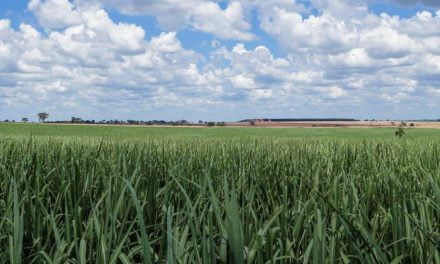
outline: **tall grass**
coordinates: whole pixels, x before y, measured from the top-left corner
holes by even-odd
[[[81,138],[39,138],[0,138],[0,263],[269,263],[440,263],[440,143],[431,141],[368,141],[318,140],[314,141],[261,139],[253,140],[239,139],[224,141],[198,139],[128,140]]]

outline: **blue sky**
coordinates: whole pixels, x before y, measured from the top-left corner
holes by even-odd
[[[440,2],[433,0],[392,0],[386,1],[364,0],[184,0],[127,0],[41,0],[21,1],[3,0],[0,6],[0,119],[36,118],[36,112],[47,111],[51,120],[68,119],[72,116],[79,116],[85,119],[156,119],[221,120],[232,121],[247,118],[272,117],[336,117],[394,119],[440,118]]]

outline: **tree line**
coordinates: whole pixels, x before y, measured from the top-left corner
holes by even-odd
[[[46,112],[42,112],[37,114],[38,122],[42,123],[69,124],[103,124],[126,125],[160,125],[183,126],[210,126],[208,127],[217,126],[226,126],[226,122],[216,122],[208,121],[210,122],[200,120],[196,123],[193,123],[186,120],[167,121],[165,120],[150,120],[146,121],[142,120],[134,120],[130,119],[126,120],[117,119],[105,120],[107,119],[99,120],[93,120],[83,119],[79,117],[72,116],[70,120],[47,121],[50,115]],[[24,123],[28,123],[30,118],[24,117],[20,120]],[[2,122],[15,122],[15,120],[9,120],[7,119]]]

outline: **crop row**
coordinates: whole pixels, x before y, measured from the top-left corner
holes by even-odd
[[[440,263],[440,143],[428,141],[369,141],[317,140],[236,139],[223,141],[210,139],[121,140],[82,138],[40,138],[0,138],[0,263],[268,263],[436,263]]]

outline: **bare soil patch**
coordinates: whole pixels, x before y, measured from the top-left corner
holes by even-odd
[[[308,121],[306,122],[256,122],[255,125],[259,127],[272,127],[276,128],[278,127],[282,128],[284,127],[312,128],[314,127],[321,128],[354,127],[365,128],[372,127],[370,128],[379,127],[398,127],[401,121],[343,121],[339,122],[325,121]],[[440,129],[440,122],[405,122],[409,128],[411,123],[413,123],[415,128],[433,128]],[[233,126],[242,127],[251,126],[247,123],[239,122],[232,122],[227,124],[227,126]]]

